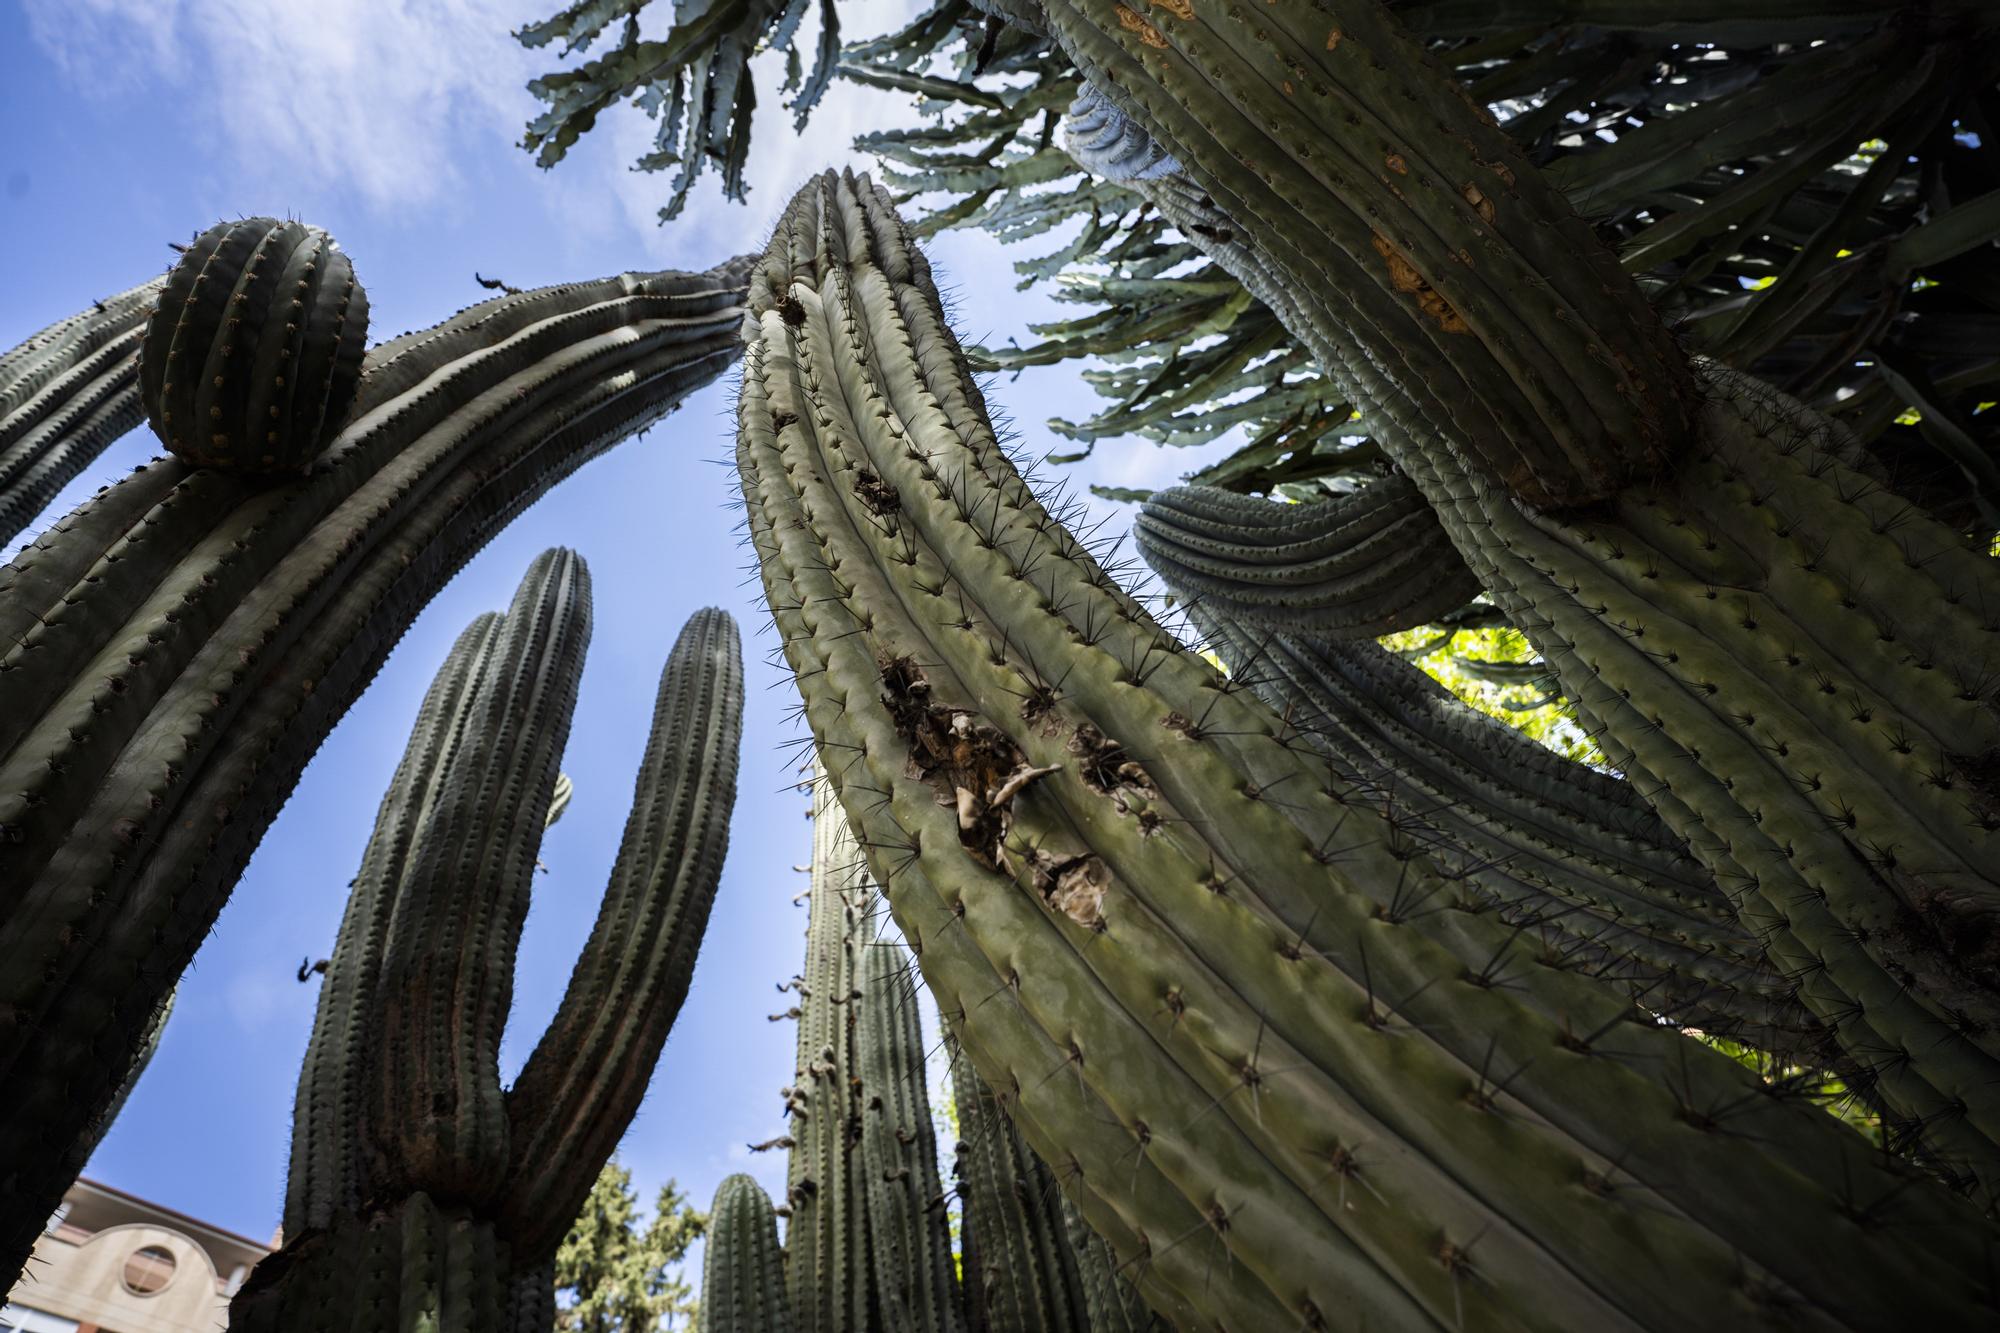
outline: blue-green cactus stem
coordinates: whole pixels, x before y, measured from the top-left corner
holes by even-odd
[[[737,1174],[726,1177],[718,1187],[711,1210],[703,1264],[701,1319],[705,1333],[793,1333],[794,1327],[786,1288],[784,1251],[779,1245],[774,1207],[762,1188],[748,1175]]]
[[[1514,927],[1459,903],[1422,856],[1401,855],[1386,822],[1264,706],[1177,645],[1035,498],[1001,450],[923,260],[882,192],[828,173],[800,192],[753,277],[737,447],[752,544],[826,769],[945,1016],[984,1079],[1016,1095],[1015,1124],[1108,1241],[1145,1253],[1142,1293],[1229,1327],[1349,1323],[1418,1328],[1888,1327],[1991,1319],[1990,1231],[1974,1210],[1817,1111],[1772,1095],[1751,1071],[1648,1019],[1614,988],[1525,955]],[[1893,1227],[1859,1224],[1854,1199],[1898,1213]]]
[[[20,1263],[75,1172],[74,1143],[110,1099],[152,1014],[214,921],[241,868],[317,747],[433,592],[513,516],[582,463],[659,417],[734,360],[745,268],[735,263],[706,274],[635,274],[499,298],[373,350],[350,422],[308,475],[273,485],[169,460],[155,462],[89,500],[0,570],[0,873],[0,956],[0,1073],[10,1090],[0,1131],[0,1276]]]
[[[116,439],[138,424],[143,414],[137,387],[137,350],[149,311],[165,279],[157,279],[96,302],[91,309],[46,328],[0,357],[0,544],[10,543],[64,486]]]

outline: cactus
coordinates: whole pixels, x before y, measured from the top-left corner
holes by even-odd
[[[349,899],[301,1076],[285,1212],[286,1249],[258,1269],[232,1305],[232,1329],[290,1329],[352,1283],[368,1296],[339,1304],[341,1328],[498,1327],[503,1310],[532,1325],[555,1251],[636,1109],[688,985],[726,850],[740,732],[742,678],[735,628],[725,613],[707,609],[688,621],[664,670],[631,816],[599,915],[556,1014],[510,1090],[499,1085],[497,1054],[534,859],[572,710],[590,624],[589,576],[579,556],[556,549],[536,558],[505,616],[482,615],[462,634],[426,697]],[[424,1255],[424,1266],[383,1269],[384,1247]]]
[[[754,1179],[740,1173],[725,1178],[717,1188],[712,1207],[705,1252],[700,1319],[704,1333],[793,1333],[794,1327],[786,1289],[783,1252],[778,1242],[775,1212],[771,1201]]]
[[[1088,1315],[1090,1333],[1171,1333],[1170,1326],[1147,1310],[1129,1281],[1125,1278],[1110,1247],[1091,1230],[1067,1195],[1057,1194],[1069,1245],[1074,1255]]]
[[[1016,1088],[1015,1123],[1158,1307],[1249,1328],[1319,1322],[1487,1327],[1750,1327],[1779,1318],[1857,1327],[1978,1321],[1993,1234],[1970,1207],[1718,1054],[1652,1023],[1611,986],[1517,955],[1518,933],[1474,905],[1455,905],[1424,858],[1403,854],[1370,803],[1306,750],[1280,741],[1280,719],[1177,645],[1037,502],[1001,452],[922,259],[879,190],[829,173],[800,192],[753,276],[737,449],[752,542],[819,751],[947,1022],[988,1084]]]
[[[1452,137],[1475,121],[1372,4],[1344,8],[1338,43],[1322,43],[1323,14],[1308,7],[1231,38],[1268,51],[1298,51],[1312,82],[1379,120],[1366,139],[1335,140],[1326,123],[1301,122],[1281,145],[1283,192],[1241,170],[1247,142],[1271,148],[1262,114],[1228,110],[1236,60],[1196,16],[1136,35],[1064,3],[1048,9],[1049,25],[1089,78],[1188,173],[1148,187],[1303,340],[1334,378],[1383,419],[1376,435],[1423,493],[1482,586],[1535,645],[1610,754],[1739,903],[1741,916],[1889,1114],[1893,1141],[1989,1201],[2000,1188],[2000,972],[1993,924],[2000,911],[2000,815],[1984,757],[2000,750],[1994,640],[2000,573],[1947,529],[1881,489],[1855,443],[1833,422],[1758,382],[1707,364],[1688,370],[1703,402],[1673,470],[1612,492],[1599,510],[1565,515],[1527,513],[1517,501],[1538,498],[1492,451],[1469,446],[1454,403],[1417,401],[1445,385],[1385,311],[1373,324],[1324,302],[1317,262],[1378,190],[1330,164],[1420,145],[1429,180],[1474,181],[1499,221],[1441,191],[1384,206],[1382,225],[1399,232],[1441,206],[1500,233],[1560,223],[1561,207],[1531,173],[1452,166],[1463,145],[1434,145],[1438,128],[1409,125],[1398,105],[1443,106]],[[1614,394],[1630,371],[1572,359],[1558,383],[1566,395]],[[1885,30],[1878,42],[1841,53],[1846,64],[1895,54],[1897,34]],[[1599,473],[1610,478],[1632,453],[1610,451]],[[1589,267],[1550,257],[1535,273]],[[1307,183],[1297,166],[1309,158],[1325,169]],[[1403,295],[1420,309],[1429,298],[1421,283]],[[1702,114],[1685,131],[1724,123]],[[1446,270],[1415,261],[1426,281]],[[1525,366],[1516,388],[1537,387]]]
[[[430,596],[509,519],[584,461],[660,416],[734,360],[744,269],[740,261],[703,275],[637,274],[502,297],[371,351],[350,423],[309,475],[273,485],[165,459],[102,491],[0,570],[0,860],[0,957],[0,1075],[10,1090],[0,1128],[0,1274],[15,1272],[79,1166],[75,1144],[109,1102],[153,1013],[214,921],[238,874],[311,755]]]
[[[878,900],[845,817],[822,778],[815,781],[814,826],[806,968],[798,979],[798,1069],[786,1099],[795,1121],[789,1165],[788,1281],[791,1305],[801,1328],[919,1333],[956,1333],[963,1325],[937,1166],[915,990],[907,956],[893,940],[876,936],[870,916]]]
[[[76,474],[141,419],[136,354],[149,310],[164,283],[160,278],[96,302],[89,310],[44,329],[0,357],[0,544],[10,543]]]
[[[1737,921],[1732,901],[1629,785],[1565,760],[1459,702],[1417,668],[1359,636],[1407,628],[1427,617],[1426,588],[1466,573],[1455,552],[1432,553],[1422,529],[1443,537],[1435,518],[1405,479],[1391,477],[1341,499],[1285,506],[1206,487],[1180,487],[1151,496],[1134,527],[1139,550],[1238,677],[1327,755],[1344,779],[1372,792],[1403,837],[1554,950],[1621,982],[1649,1009],[1712,1033],[1737,1037],[1779,1055],[1842,1064],[1816,1020],[1796,1002],[1789,982],[1764,959],[1761,939]],[[1397,541],[1384,547],[1362,517],[1379,505],[1395,514]],[[1348,566],[1345,583],[1300,577],[1328,565]],[[1416,603],[1402,619],[1372,615],[1380,605]]]
[[[967,1061],[954,1064],[953,1080],[960,1132],[956,1172],[963,1205],[968,1298],[972,1327],[984,1333],[1093,1333],[1080,1268],[1061,1209],[1056,1179],[1023,1143],[997,1101]]]
[[[189,463],[245,473],[298,473],[325,450],[354,400],[365,348],[368,302],[350,261],[326,232],[292,221],[254,218],[217,224],[196,238],[169,273],[147,324],[139,355],[140,390],[148,421],[173,454]]]

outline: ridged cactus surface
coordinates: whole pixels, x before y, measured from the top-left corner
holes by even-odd
[[[1441,188],[1418,189],[1386,215],[1396,233],[1443,208],[1501,238],[1561,220],[1550,181],[1518,165],[1445,170],[1473,135],[1451,82],[1421,62],[1377,4],[1284,7],[1218,36],[1219,15],[1203,10],[1124,30],[1113,12],[1049,5],[1045,21],[1088,79],[1187,173],[1146,185],[1212,254],[1266,302],[1372,421],[1377,437],[1423,493],[1480,583],[1547,660],[1607,751],[1726,889],[1885,1116],[1892,1144],[1992,1202],[2000,1185],[2000,961],[1991,924],[2000,907],[2000,807],[1990,764],[2000,738],[2000,568],[1875,478],[1841,427],[1766,385],[1711,365],[1685,364],[1661,380],[1692,391],[1674,467],[1571,495],[1529,486],[1503,455],[1472,442],[1458,383],[1429,360],[1438,348],[1353,305],[1322,299],[1320,255],[1345,247],[1348,224],[1378,191],[1355,155],[1394,150],[1434,187],[1474,182],[1485,206]],[[1521,274],[1418,256],[1390,235],[1415,277],[1400,299],[1419,308],[1477,273],[1500,279],[1530,314],[1572,274],[1601,273],[1610,300],[1639,300],[1637,284],[1604,270],[1593,247],[1534,257]],[[1336,136],[1337,117],[1292,117],[1293,135],[1271,138],[1266,115],[1236,97],[1244,58],[1267,63],[1286,52],[1313,93],[1372,116],[1366,135]],[[1634,367],[1609,342],[1544,369],[1525,359],[1492,388],[1494,401],[1552,390],[1581,403],[1625,393]],[[1619,427],[1601,442],[1599,475],[1613,482],[1658,433]],[[1568,513],[1536,512],[1535,505],[1595,497],[1605,504]],[[1410,122],[1414,106],[1445,109],[1437,125]]]
[[[0,357],[0,544],[10,543],[69,481],[120,436],[138,424],[144,414],[139,398],[137,352],[150,310],[165,281],[159,278],[94,303],[92,308],[45,328]]]
[[[718,1187],[712,1206],[706,1242],[700,1316],[703,1333],[793,1333],[794,1328],[785,1281],[785,1254],[778,1241],[776,1217],[771,1201],[754,1179],[740,1173],[726,1177]]]
[[[286,1208],[286,1249],[258,1269],[232,1305],[232,1329],[287,1330],[324,1315],[320,1303],[402,1227],[404,1245],[427,1245],[439,1226],[455,1237],[436,1268],[379,1279],[398,1314],[341,1307],[329,1329],[466,1328],[531,1327],[553,1308],[537,1289],[596,1176],[635,1112],[688,984],[721,868],[734,792],[743,690],[736,632],[724,612],[703,610],[686,625],[664,671],[631,816],[605,898],[562,1005],[512,1089],[500,1086],[496,1045],[511,999],[513,964],[590,627],[589,579],[580,557],[558,549],[536,559],[505,616],[480,616],[461,636],[426,698],[350,897],[300,1080]],[[460,1316],[426,1315],[437,1298],[460,1302]]]
[[[1062,1210],[1057,1180],[1020,1139],[1002,1108],[968,1062],[961,1060],[954,1066],[953,1081],[960,1135],[956,1171],[969,1266],[968,1297],[979,1306],[971,1315],[972,1327],[991,1333],[1093,1333],[1081,1271]]]
[[[1975,1212],[1816,1110],[1774,1095],[1747,1069],[1645,1019],[1617,989],[1525,954],[1516,931],[1491,913],[1459,907],[1424,858],[1402,855],[1380,815],[1308,749],[1279,739],[1280,719],[1177,645],[1034,497],[1000,449],[921,256],[880,190],[830,173],[799,193],[753,277],[737,447],[753,545],[821,755],[947,1022],[987,1082],[1016,1089],[1015,1124],[1122,1258],[1153,1305],[1233,1327],[1368,1326],[1512,1329],[1968,1325],[1995,1314],[1986,1278],[1994,1234]]]
[[[218,223],[195,239],[169,273],[146,326],[139,362],[141,396],[149,422],[171,453],[190,463],[244,473],[293,473],[303,470],[328,446],[354,400],[366,345],[368,302],[348,257],[325,231],[294,221],[260,217]]]
[[[503,525],[577,466],[666,412],[734,360],[745,269],[739,262],[705,274],[645,273],[506,296],[372,350],[353,419],[312,474],[272,486],[167,459],[123,479],[56,524],[0,573],[0,884],[0,957],[0,1075],[10,1090],[0,1126],[0,1273],[13,1273],[77,1170],[76,1141],[109,1101],[151,1016],[214,921],[238,874],[311,755],[430,596]]]
[[[1109,1246],[1089,1226],[1067,1195],[1058,1195],[1064,1224],[1084,1295],[1091,1333],[1172,1333],[1171,1325],[1147,1309]]]

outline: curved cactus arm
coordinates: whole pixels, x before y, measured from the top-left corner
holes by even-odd
[[[775,1211],[769,1198],[752,1177],[738,1173],[725,1178],[718,1187],[712,1207],[704,1257],[700,1323],[705,1333],[793,1333],[795,1327],[786,1290],[785,1252],[778,1242]]]
[[[1351,494],[1312,503],[1281,505],[1208,487],[1179,487],[1153,494],[1134,523],[1135,542],[1142,555],[1185,602],[1247,625],[1342,638],[1374,638],[1429,622],[1470,602],[1480,589],[1424,499],[1407,477],[1379,479]]]
[[[172,1014],[178,990],[177,985],[167,996],[149,1022],[133,1061],[109,1106],[81,1141],[79,1159],[86,1161],[113,1126],[135,1087],[156,1054],[166,1026]]]
[[[390,900],[380,963],[363,1021],[373,1040],[366,1058],[368,1135],[378,1160],[370,1191],[393,1197],[422,1192],[479,1206],[501,1195],[510,1161],[510,1109],[499,1082],[498,1049],[512,997],[513,964],[529,903],[534,857],[568,732],[591,626],[590,581],[580,556],[554,549],[536,557],[492,640],[466,725],[454,740],[410,844],[402,875]],[[565,1230],[575,1210],[553,1224]]]
[[[156,279],[95,303],[93,308],[44,329],[0,357],[0,544],[10,543],[72,478],[144,416],[138,392],[137,352],[150,310],[165,280]]]
[[[477,692],[503,625],[499,612],[477,616],[460,635],[428,689],[403,756],[383,800],[358,874],[352,884],[327,972],[320,989],[313,1030],[301,1068],[295,1107],[283,1231],[292,1237],[328,1228],[339,1215],[359,1212],[367,1194],[366,1059],[372,1035],[369,1024],[393,900],[406,872],[413,840],[442,789],[445,762],[469,727]]]
[[[74,1141],[108,1100],[152,1012],[213,922],[239,872],[309,758],[427,599],[505,523],[577,466],[662,415],[734,360],[744,268],[735,263],[704,274],[639,274],[503,297],[375,349],[350,423],[308,476],[275,487],[159,461],[90,500],[0,571],[0,677],[10,706],[0,713],[1,953],[16,963],[0,973],[0,1073],[13,1093],[0,1116],[0,1178],[11,1201],[0,1218],[0,1273],[21,1262],[74,1171]]]
[[[1749,1071],[1643,1019],[1610,987],[1514,956],[1518,935],[1488,912],[1442,910],[1450,895],[1421,858],[1400,857],[1384,823],[1313,756],[1279,742],[1276,717],[1175,644],[1036,501],[999,449],[928,272],[883,196],[866,183],[827,175],[800,193],[754,275],[737,443],[752,540],[821,755],[941,1007],[988,1081],[1019,1088],[1017,1123],[1041,1156],[1110,1208],[1148,1245],[1148,1277],[1218,1322],[1291,1326],[1329,1313],[1396,1326],[1619,1327],[1745,1326],[1774,1291],[1798,1318],[1829,1327],[1979,1319],[1991,1233],[1960,1200],[1896,1167],[1831,1118],[1772,1097]],[[1851,1221],[1854,1190],[1906,1210],[1902,1227],[1864,1231]]]
[[[888,1333],[962,1333],[964,1326],[953,1265],[925,1074],[924,1045],[919,1021],[913,961],[893,939],[877,938],[861,945],[854,1049],[859,1072],[860,1158],[866,1186],[868,1255],[881,1312],[877,1327]],[[837,805],[829,815],[841,820]]]
[[[501,1224],[522,1263],[553,1254],[636,1111],[688,988],[724,861],[735,794],[743,699],[743,676],[738,631],[727,613],[708,607],[685,624],[661,676],[652,726],[621,848],[593,930],[578,960],[561,1004],[506,1098],[510,1150]]]
[[[787,1281],[791,1307],[802,1333],[828,1333],[848,1327],[866,1327],[873,1308],[873,1275],[865,1240],[862,1163],[852,1147],[857,1108],[851,1091],[858,1074],[854,1020],[860,952],[874,937],[866,906],[870,895],[867,865],[829,783],[815,770],[805,966],[800,978],[795,1073],[786,1097],[793,1122],[787,1184]]]
[[[1081,1275],[1064,1220],[1057,1180],[1023,1142],[999,1104],[967,1060],[956,1061],[952,1076],[960,1130],[957,1172],[966,1233],[975,1236],[984,1324],[995,1330],[1019,1330],[1023,1333],[1094,1333]]]

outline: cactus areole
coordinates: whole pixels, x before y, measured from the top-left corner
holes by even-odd
[[[141,396],[149,424],[172,453],[186,462],[236,473],[300,473],[325,450],[355,398],[365,349],[368,303],[348,258],[325,231],[296,222],[260,217],[219,223],[195,239],[171,271],[146,326],[140,353]]]

